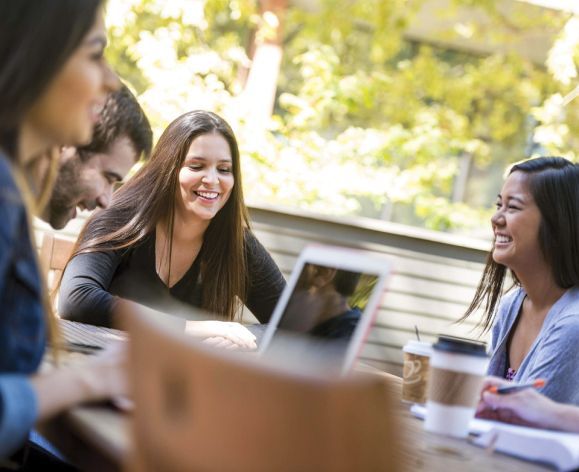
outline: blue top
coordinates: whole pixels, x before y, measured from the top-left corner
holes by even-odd
[[[514,382],[525,382],[539,378],[546,379],[546,384],[540,391],[555,401],[579,405],[579,375],[577,375],[577,364],[579,360],[579,288],[574,287],[566,291],[562,297],[552,306],[545,319],[542,328],[513,378]],[[520,288],[505,296],[500,305],[496,320],[492,330],[491,357],[488,371],[489,375],[504,377],[508,367],[507,341],[519,313],[526,293]]]
[[[10,163],[4,155],[0,153],[0,459],[8,456],[24,443],[37,417],[37,400],[33,389],[27,377],[36,371],[41,361],[45,349],[46,339],[42,302],[42,288],[34,249],[30,239],[29,223],[25,207],[13,177]]]
[[[349,340],[358,324],[358,323],[363,312],[356,306],[315,326],[310,332],[311,335],[324,338],[337,339],[344,339]]]

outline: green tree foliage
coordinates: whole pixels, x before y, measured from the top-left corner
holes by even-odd
[[[123,3],[124,13],[108,11],[112,21],[110,58],[119,72],[138,91],[158,130],[180,113],[192,108],[209,108],[226,115],[238,132],[244,157],[244,180],[250,201],[271,202],[332,214],[350,214],[384,218],[445,230],[480,226],[489,213],[487,209],[506,165],[539,151],[562,153],[570,157],[579,129],[579,108],[570,93],[574,90],[578,49],[573,18],[551,10],[531,11],[522,3],[505,12],[499,0],[451,0],[439,14],[453,19],[466,6],[485,22],[457,23],[440,34],[440,41],[459,40],[466,36],[497,45],[498,53],[479,55],[407,39],[404,34],[426,1],[422,0],[318,0],[306,10],[303,2],[290,3],[283,21],[283,59],[274,116],[264,140],[257,140],[244,128],[245,116],[239,104],[254,42],[268,36],[268,24],[261,15],[256,0],[170,0],[130,0]],[[506,47],[523,34],[543,29],[562,31],[546,65],[533,63]],[[466,161],[471,163],[471,177],[460,192],[456,180]]]

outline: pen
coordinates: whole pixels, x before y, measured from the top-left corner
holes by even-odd
[[[82,343],[72,342],[66,342],[62,344],[61,343],[60,348],[70,352],[75,352],[87,354],[93,354],[103,349],[102,347],[94,345]]]
[[[494,386],[490,387],[489,390],[491,393],[502,394],[506,394],[513,393],[529,388],[539,388],[544,386],[546,382],[544,379],[538,379],[531,382],[526,383],[500,387]]]

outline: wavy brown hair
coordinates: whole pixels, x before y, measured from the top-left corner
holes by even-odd
[[[110,206],[98,212],[87,222],[80,235],[74,255],[87,252],[110,251],[133,247],[154,232],[158,223],[164,224],[169,243],[167,260],[171,261],[173,233],[178,182],[178,176],[192,142],[200,135],[218,133],[228,142],[232,158],[232,170],[234,178],[234,186],[227,202],[211,221],[204,235],[200,254],[200,276],[203,281],[202,298],[202,308],[213,312],[222,318],[232,320],[240,303],[238,297],[245,298],[247,287],[247,265],[245,255],[245,229],[250,227],[243,196],[238,145],[232,129],[220,116],[207,111],[192,111],[182,115],[172,122],[163,133],[153,151],[150,161],[143,165],[135,175],[115,193]]]
[[[541,220],[539,228],[539,242],[541,251],[552,271],[553,279],[558,286],[564,289],[579,286],[579,166],[561,157],[538,157],[515,165],[509,170],[509,175],[516,171],[528,174],[529,190],[541,214]],[[492,327],[498,305],[502,296],[507,267],[494,262],[492,249],[487,258],[486,265],[472,302],[459,322],[464,321],[480,307],[484,306],[484,318],[478,323],[484,334]],[[516,273],[511,272],[515,285],[520,285]]]

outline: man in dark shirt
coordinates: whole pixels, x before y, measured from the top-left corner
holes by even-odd
[[[115,184],[121,182],[132,167],[142,156],[147,159],[152,149],[152,132],[148,120],[136,99],[126,86],[122,86],[119,90],[111,93],[104,106],[94,130],[93,138],[90,144],[80,147],[63,147],[60,152],[60,159],[58,173],[51,197],[41,217],[56,229],[61,229],[75,216],[77,207],[81,209],[93,210],[97,207],[105,208],[109,205]]]

